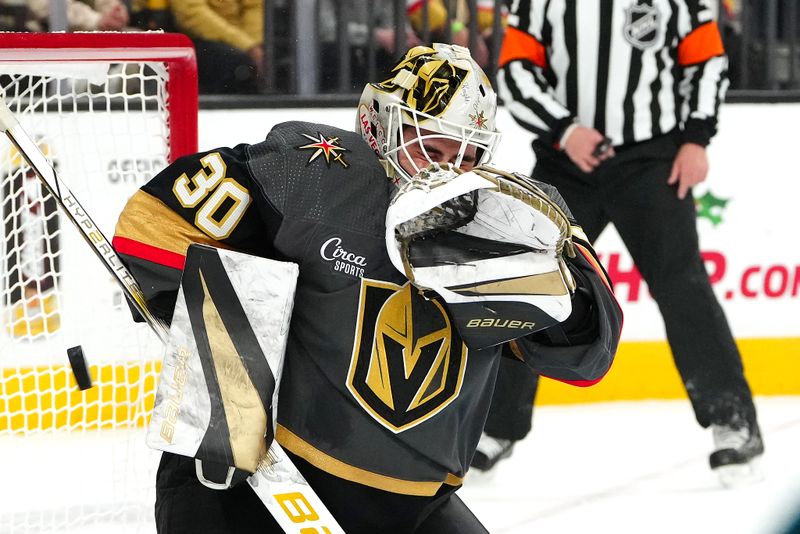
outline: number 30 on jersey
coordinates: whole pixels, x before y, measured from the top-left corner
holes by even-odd
[[[200,161],[204,167],[190,178],[184,173],[175,180],[173,187],[173,193],[183,207],[189,209],[198,207],[195,217],[195,226],[217,241],[229,237],[240,221],[252,200],[248,190],[233,179],[225,176],[227,169],[225,162],[217,151],[203,156]]]

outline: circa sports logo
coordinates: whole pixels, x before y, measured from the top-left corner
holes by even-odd
[[[633,46],[638,49],[643,50],[652,46],[657,42],[662,31],[661,24],[661,13],[656,6],[643,4],[636,4],[626,9],[626,17],[625,24],[623,28],[623,34],[626,40]]]
[[[345,249],[342,245],[343,240],[337,235],[326,240],[320,248],[320,255],[323,260],[329,263],[333,272],[340,273],[357,278],[363,277],[368,262],[364,256]]]

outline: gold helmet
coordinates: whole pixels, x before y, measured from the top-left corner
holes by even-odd
[[[460,143],[460,149],[454,165],[459,166],[468,146],[477,147],[477,164],[489,162],[501,137],[495,126],[497,98],[485,73],[472,58],[468,49],[455,45],[435,43],[431,46],[418,46],[410,49],[391,71],[391,77],[384,82],[367,84],[361,96],[358,108],[357,127],[364,139],[389,166],[388,170],[410,181],[411,175],[398,163],[398,155],[404,151],[416,174],[420,170],[408,155],[407,148],[413,143],[420,143],[423,154],[427,154],[422,143],[425,139],[438,138],[452,139]],[[406,135],[404,126],[413,128],[415,135]],[[428,156],[429,163],[441,163],[434,161]]]

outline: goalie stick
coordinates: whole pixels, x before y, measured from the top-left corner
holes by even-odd
[[[169,330],[165,322],[154,315],[149,308],[139,284],[123,264],[110,243],[74,195],[60,178],[41,150],[19,123],[7,105],[4,98],[0,96],[0,129],[8,138],[57,202],[99,259],[119,284],[128,299],[163,343],[168,344]],[[309,534],[316,533],[344,533],[331,514],[277,442],[273,440],[267,454],[253,474],[248,477],[248,483],[285,532]]]
[[[121,286],[126,296],[163,343],[167,342],[169,335],[167,326],[162,320],[154,316],[148,308],[142,291],[135,279],[123,265],[112,246],[77,199],[59,177],[40,149],[18,122],[3,99],[0,99],[0,128],[8,138],[58,203],[103,264]]]

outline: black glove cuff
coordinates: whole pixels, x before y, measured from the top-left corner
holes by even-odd
[[[575,279],[577,287],[572,297],[572,311],[570,315],[565,321],[530,335],[529,338],[538,342],[554,346],[567,346],[589,344],[597,338],[599,331],[598,319],[594,309],[594,302],[586,275],[576,268],[569,268]]]
[[[693,143],[704,147],[708,145],[716,132],[714,125],[710,120],[690,118],[686,123],[683,133],[683,143]]]
[[[569,116],[559,120],[554,124],[551,130],[549,139],[544,139],[548,144],[557,150],[561,150],[560,142],[567,129],[577,120],[575,116]]]

